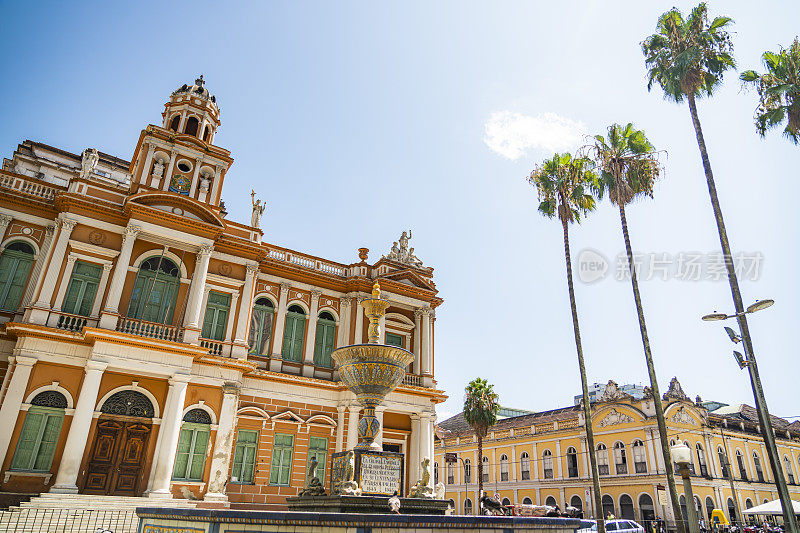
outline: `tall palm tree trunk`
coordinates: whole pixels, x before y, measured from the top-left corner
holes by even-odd
[[[568,222],[563,212],[560,217],[562,222],[563,230],[567,279],[572,316],[579,369],[581,378],[587,445],[593,483],[595,515],[597,519],[598,533],[606,533],[602,514],[602,502],[597,463],[595,451],[594,436],[591,415],[591,408],[589,400],[588,386],[584,362],[573,283],[568,230]]]
[[[654,366],[638,284],[632,250],[630,242],[627,222],[624,204],[620,203],[619,207],[622,229],[631,277],[632,286],[646,362],[654,401],[662,453],[664,461],[672,508],[679,533],[685,533],[686,528],[682,520],[682,514],[675,482],[673,464],[670,451],[663,407],[656,374]]]
[[[481,499],[483,492],[483,437],[479,436],[477,437],[478,451],[477,471],[478,477],[478,489],[477,500],[476,504],[473,508],[473,512],[480,510],[482,515]]]
[[[724,260],[744,347],[746,357],[750,363],[748,365],[760,426],[770,460],[770,464],[782,504],[784,521],[789,531],[797,532],[798,528],[786,484],[777,480],[784,480],[780,458],[774,439],[774,431],[761,384],[743,304],[721,209],[698,115],[694,94],[687,94],[690,112],[701,156],[712,206],[718,230]]]

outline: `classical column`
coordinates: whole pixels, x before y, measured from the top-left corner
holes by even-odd
[[[223,386],[223,399],[217,431],[215,439],[210,472],[208,492],[204,496],[204,500],[226,501],[225,489],[233,447],[235,417],[237,409],[239,390],[238,384],[231,382],[226,382]]]
[[[91,313],[91,317],[98,317],[101,308],[103,293],[104,295],[108,282],[110,273],[113,265],[109,262],[104,264],[97,292]]]
[[[142,167],[139,183],[143,185],[150,185],[150,168],[155,148],[155,144],[150,144],[144,161]]]
[[[378,344],[385,344],[386,334],[385,327],[386,329],[386,319],[385,314],[380,317],[379,324],[379,335]]]
[[[169,381],[169,387],[165,409],[159,433],[158,453],[155,459],[152,488],[147,495],[152,498],[172,498],[170,485],[174,464],[177,445],[182,423],[182,414],[185,401],[186,391],[190,376],[183,374],[176,374]]]
[[[250,318],[253,302],[253,290],[255,277],[259,267],[257,263],[247,263],[246,268],[246,276],[243,288],[243,294],[239,305],[238,316],[234,341],[233,355],[238,358],[245,358],[247,354],[248,340],[248,336],[250,328]]]
[[[417,413],[413,413],[410,415],[411,421],[411,430],[409,442],[409,452],[407,460],[409,464],[408,472],[409,478],[409,486],[412,486],[416,481],[420,479],[419,469],[421,460],[419,456],[420,445],[419,441],[420,431],[420,417]]]
[[[350,315],[352,298],[346,297],[342,297],[340,300],[340,314],[339,329],[337,337],[337,347],[345,346],[349,344],[350,320]]]
[[[189,196],[194,199],[197,188],[200,169],[202,162],[202,158],[195,159],[193,176],[190,187],[190,191]],[[202,130],[199,131],[200,135],[202,135]]]
[[[78,489],[76,482],[86,445],[98,395],[100,385],[107,363],[89,360],[85,367],[85,376],[80,391],[54,485],[48,492],[78,494]]]
[[[140,226],[128,225],[125,230],[122,236],[122,244],[119,256],[117,257],[104,309],[99,323],[101,328],[110,329],[115,329],[117,324],[117,320],[119,313],[119,305],[132,254],[134,243],[140,230]]]
[[[36,358],[19,355],[15,357],[9,357],[9,365],[8,372],[12,372],[10,364],[13,360],[13,373],[7,387],[0,410],[0,428],[4,428],[0,433],[0,462],[5,459],[13,431],[17,420],[33,366],[37,362]]]
[[[202,296],[205,288],[209,262],[214,247],[210,244],[203,244],[197,255],[196,263],[190,287],[187,304],[187,312],[184,321],[184,342],[191,344],[197,344],[199,340],[200,330],[200,319],[202,312]]]
[[[413,352],[414,356],[413,367],[413,373],[419,375],[421,372],[421,362],[420,358],[421,354],[421,347],[422,333],[421,318],[423,312],[421,308],[414,309],[415,326],[414,331]]]
[[[375,407],[376,417],[380,425],[380,428],[377,435],[375,437],[374,441],[382,450],[383,438],[383,424],[384,414],[386,407],[382,405]]]
[[[426,412],[420,413],[420,432],[418,442],[419,440],[420,452],[420,462],[425,458],[429,458],[431,462],[430,468],[433,469],[433,448],[432,444],[433,430],[431,422],[432,415]],[[431,476],[429,486],[433,486],[433,476]]]
[[[225,340],[226,343],[232,341],[234,333],[234,324],[235,314],[234,310],[238,308],[239,292],[235,292],[231,294],[231,299],[226,327]],[[222,355],[228,355],[227,353]]]
[[[349,406],[349,414],[347,434],[347,450],[353,450],[358,442],[358,433],[359,413],[361,408],[358,404],[354,403]]]
[[[432,386],[432,372],[430,363],[431,349],[431,311],[430,307],[424,307],[422,313],[422,329],[423,333],[420,360],[421,358],[421,373],[423,377],[423,384],[426,386]]]
[[[537,451],[537,447],[536,443],[533,443],[532,456],[530,457],[531,461],[532,479],[537,481],[539,478],[539,466],[541,461]],[[537,503],[538,501],[538,492],[537,494]]]
[[[316,329],[319,311],[319,299],[322,293],[318,290],[311,290],[311,306],[309,316],[307,323],[308,330],[306,336],[306,343],[304,352],[304,356],[302,372],[303,375],[309,377],[313,376],[314,370],[314,353],[316,333]]]
[[[363,300],[368,297],[360,295],[356,299],[356,314],[355,333],[354,344],[360,344],[364,343],[363,334],[364,310],[361,304]]]
[[[336,442],[336,446],[335,450],[337,453],[343,451],[344,440],[345,412],[348,406],[342,404],[337,404],[337,421]]]
[[[554,458],[557,465],[557,469],[556,478],[559,479],[563,479],[562,464],[563,466],[563,458],[561,452],[560,440],[556,440],[555,446],[556,450],[555,458]]]
[[[168,167],[164,174],[164,183],[162,184],[162,188],[165,192],[169,189],[170,185],[177,154],[173,151],[171,152]],[[183,131],[182,127],[180,131]]]
[[[76,224],[74,220],[63,218],[61,221],[61,229],[52,253],[51,258],[46,270],[43,282],[29,319],[33,323],[43,325],[46,323],[51,307],[51,299],[55,290],[55,286],[65,257],[70,235]]]
[[[9,215],[4,214],[0,214],[0,241],[5,235],[8,227],[13,219],[13,217]]]
[[[50,224],[46,226],[44,239],[36,258],[31,274],[30,279],[20,304],[20,311],[28,306],[39,283],[42,270],[44,264],[49,257],[53,237],[56,228],[56,224]]]
[[[216,205],[218,202],[217,198],[220,184],[221,170],[220,166],[215,166],[215,173],[214,178],[211,189],[211,194],[209,203]]]
[[[282,344],[284,333],[285,321],[288,305],[288,296],[291,285],[283,281],[280,286],[280,292],[277,312],[275,324],[275,331],[272,342],[272,353],[270,363],[270,370],[278,372],[281,370],[282,348]]]
[[[583,477],[591,477],[589,469],[587,448],[587,444],[586,437],[582,436],[580,439],[580,445],[582,458],[583,468]]]
[[[517,475],[517,463],[516,446],[512,444],[511,451],[511,480],[515,482],[519,481],[518,480]],[[516,497],[515,500],[516,503]]]

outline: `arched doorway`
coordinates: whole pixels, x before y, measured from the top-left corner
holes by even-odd
[[[135,390],[124,390],[113,394],[103,403],[100,409],[102,414],[98,420],[94,440],[91,448],[83,490],[83,493],[125,496],[140,496],[144,487],[144,468],[147,445],[152,427],[152,419],[155,414],[153,404],[147,396]]]
[[[634,511],[634,507],[632,498],[628,494],[623,494],[620,498],[620,518],[632,520],[636,519],[635,518]]]
[[[655,519],[655,511],[652,498],[648,494],[644,493],[639,496],[639,506],[641,517],[641,519],[646,531],[650,531],[649,523]]]

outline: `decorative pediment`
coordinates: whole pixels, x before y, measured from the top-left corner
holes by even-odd
[[[244,406],[237,411],[237,416],[242,416],[253,417],[266,420],[269,420],[270,418],[269,414],[264,410],[258,407],[254,406]]]
[[[619,388],[615,381],[609,380],[603,393],[599,399],[600,402],[623,400],[626,400],[634,398],[631,395],[626,393],[619,389]]]
[[[676,412],[671,418],[670,420],[677,423],[696,426],[697,424],[696,420],[688,413],[685,407],[682,407],[676,411]]]
[[[132,209],[134,205],[144,206],[162,211],[178,217],[192,219],[221,228],[225,228],[225,224],[220,216],[206,206],[193,199],[179,195],[163,192],[156,193],[150,192],[143,192],[129,197],[126,202],[126,210]]]
[[[404,269],[386,273],[380,276],[381,279],[387,279],[408,285],[414,287],[432,291],[436,291],[435,286],[431,280],[422,276],[412,269],[404,268]]]
[[[336,427],[337,425],[335,421],[331,418],[325,415],[318,414],[310,417],[306,422],[307,424],[314,425],[319,425],[329,427]]]
[[[622,424],[631,423],[634,419],[630,416],[626,414],[620,412],[615,409],[611,409],[609,413],[598,423],[598,427],[604,427]]]
[[[685,394],[679,382],[676,377],[673,377],[670,383],[668,391],[663,395],[663,400],[690,401],[689,397]]]
[[[302,424],[305,421],[299,416],[291,411],[286,411],[272,417],[272,421],[282,421],[287,422],[298,423]]]

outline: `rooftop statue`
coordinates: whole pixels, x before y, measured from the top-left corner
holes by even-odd
[[[415,255],[413,247],[409,247],[409,242],[412,237],[412,230],[403,231],[398,241],[394,241],[390,251],[387,255],[384,256],[385,258],[412,266],[416,268],[423,268],[423,262]]]
[[[260,199],[256,199],[254,190],[251,189],[252,212],[251,219],[251,227],[258,229],[260,228],[260,220],[266,206]]]
[[[81,165],[80,178],[88,178],[94,171],[99,160],[99,155],[97,150],[93,148],[89,148],[83,151]]]

